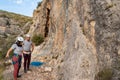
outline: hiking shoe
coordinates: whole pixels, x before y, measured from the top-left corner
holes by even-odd
[[[31,69],[27,69],[27,71],[33,71]]]
[[[24,70],[24,73],[27,73],[27,70]]]
[[[21,76],[22,75],[18,75],[17,78],[20,78]]]

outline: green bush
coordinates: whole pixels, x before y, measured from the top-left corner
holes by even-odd
[[[3,80],[3,71],[5,70],[5,66],[1,65],[0,66],[0,80]]]
[[[103,69],[102,71],[98,72],[98,73],[95,78],[95,80],[111,80],[113,75],[113,73],[112,69]]]
[[[0,38],[0,49],[1,47],[0,52],[0,60],[5,58],[5,56],[8,50],[12,45],[15,41],[15,36],[10,36],[12,37],[7,37],[7,39],[5,38]],[[12,54],[13,53],[9,54],[12,55]]]
[[[2,69],[1,71],[2,67],[0,70],[0,80],[3,80],[3,74],[2,76],[3,71]]]
[[[39,2],[38,3],[37,9],[40,5],[41,7],[42,2],[43,1]]]
[[[32,40],[35,44],[37,46],[41,44],[43,41],[44,43],[44,38],[41,34],[39,35],[35,34],[34,36],[33,34]]]

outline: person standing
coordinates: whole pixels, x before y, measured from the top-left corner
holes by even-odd
[[[26,74],[28,70],[29,71],[30,70],[29,65],[30,67],[31,57],[31,53],[32,53],[34,49],[34,45],[31,40],[30,37],[29,33],[28,35],[27,33],[26,36],[24,43],[23,41],[23,46],[24,52],[23,50],[24,62],[24,71]]]
[[[19,71],[21,67],[22,54],[23,54],[23,47],[22,47],[22,44],[24,40],[22,37],[17,37],[17,40],[16,43],[12,45],[12,47],[7,51],[6,58],[8,58],[10,53],[13,51],[14,54],[12,58],[12,62],[14,66],[14,72],[13,72],[13,75],[14,75],[14,80],[17,80],[17,78],[22,77],[19,75]],[[14,51],[13,50],[14,50]]]

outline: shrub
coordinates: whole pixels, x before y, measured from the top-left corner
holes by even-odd
[[[113,73],[112,69],[103,69],[102,71],[98,72],[97,76],[96,74],[96,79],[94,80],[111,80],[113,75]]]
[[[7,39],[3,38],[0,38],[0,49],[1,47],[0,56],[0,61],[2,58],[3,60],[8,50],[15,41],[14,38],[15,40],[15,36],[11,36],[13,37],[7,37]],[[10,55],[12,55],[11,53]]]
[[[33,34],[32,40],[35,44],[37,46],[41,44],[43,41],[44,43],[44,38],[41,34],[39,35],[35,34],[34,36]]]
[[[43,1],[39,2],[38,3],[37,9],[40,5],[41,7],[42,2]]]
[[[6,18],[7,16],[5,14],[1,14],[0,17]]]
[[[0,66],[0,80],[3,80],[3,76],[4,66]]]

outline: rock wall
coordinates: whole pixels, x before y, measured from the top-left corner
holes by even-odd
[[[41,55],[36,57],[36,59],[42,60],[49,64],[53,69],[53,73],[55,80],[108,80],[112,79],[114,80],[118,80],[118,76],[114,76],[116,75],[118,71],[116,69],[117,63],[118,55],[120,52],[120,45],[119,47],[120,41],[120,22],[119,24],[120,18],[120,13],[119,15],[120,9],[119,10],[120,5],[120,1],[116,0],[64,0],[43,0],[38,7],[34,12],[33,17],[34,15],[33,25],[30,30],[29,33],[34,34],[40,34],[44,35],[45,38],[46,36],[45,42],[40,46],[36,47],[35,51],[33,52],[37,55]],[[104,71],[105,69],[107,73],[105,77],[101,76],[100,72]],[[109,69],[111,70],[107,72],[108,68]]]

